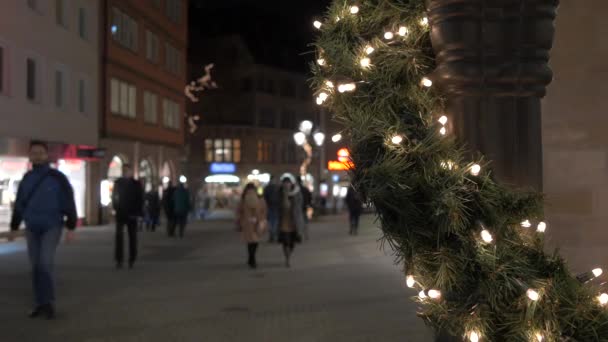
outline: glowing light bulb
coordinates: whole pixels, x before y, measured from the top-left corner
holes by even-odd
[[[342,135],[340,134],[336,134],[332,136],[332,142],[336,143],[342,140]]]
[[[441,297],[441,292],[433,289],[428,291],[428,296],[433,299],[437,299]]]
[[[316,100],[317,105],[322,105],[324,101],[319,97],[317,97]]]
[[[423,26],[428,26],[429,22],[429,21],[428,17],[425,17],[420,20],[420,24]]]
[[[183,175],[181,175],[179,179],[180,183],[186,183],[187,181],[187,177]]]
[[[537,232],[542,233],[544,233],[546,231],[547,225],[546,223],[541,221],[537,226]]]
[[[320,21],[316,20],[315,22],[314,20],[313,26],[318,29],[320,29],[322,27],[322,23]]]
[[[320,99],[324,101],[328,99],[327,98],[330,96],[327,93],[323,92],[322,92],[318,95]]]
[[[326,60],[323,58],[319,58],[317,61],[318,65],[323,66],[327,65],[326,64]]]
[[[470,173],[474,176],[478,176],[480,174],[481,170],[481,166],[477,164],[474,164],[471,168]]]
[[[371,64],[371,62],[370,58],[366,58],[368,57],[361,59],[360,63],[363,68],[369,68]]]
[[[359,13],[359,9],[360,10],[358,6],[351,6],[350,10],[351,14],[355,14]]]
[[[433,84],[433,83],[429,78],[425,77],[421,80],[421,83],[423,86],[428,88],[432,86]]]
[[[536,291],[532,289],[528,289],[526,293],[528,298],[533,301],[538,301],[540,297],[539,293]]]
[[[608,304],[608,294],[604,293],[603,293],[597,297],[598,300],[601,305],[604,306]]]
[[[442,161],[440,165],[445,169],[447,169],[452,170],[455,166],[454,162],[450,160],[446,161]]]
[[[419,292],[419,297],[420,299],[424,299],[428,297],[427,296],[424,291],[425,290],[423,290]]]
[[[401,36],[406,36],[408,33],[409,32],[407,27],[403,26],[402,25],[399,29],[398,34]]]
[[[402,144],[400,143],[403,141],[403,137],[399,135],[396,135],[392,137],[391,142],[396,145]]]
[[[443,125],[446,125],[448,121],[448,117],[444,115],[439,118],[438,122]]]
[[[372,54],[375,50],[373,47],[368,45],[365,49],[365,53],[368,55]]]
[[[447,134],[447,130],[446,127],[442,127],[439,132],[440,132],[441,135],[445,136]]]
[[[595,268],[597,269],[593,269],[592,272],[596,278],[601,276],[603,274],[603,270],[600,268]]]
[[[345,84],[339,85],[338,90],[341,93],[347,92],[351,92],[355,90],[356,89],[356,85],[353,83],[347,83],[349,84]]]
[[[525,228],[530,228],[531,226],[531,222],[529,220],[525,220],[521,222],[521,226]]]
[[[330,88],[334,88],[334,84],[333,82],[328,80],[328,81],[325,82],[326,85]]]
[[[483,230],[481,233],[482,240],[487,243],[491,243],[493,241],[493,237],[489,231],[487,230]]]
[[[390,40],[394,38],[394,34],[391,32],[387,31],[386,33],[385,31],[384,37],[386,40]]]
[[[341,17],[340,16],[336,16],[335,20],[337,21],[335,22],[339,22],[341,19]]]
[[[535,337],[537,341],[538,342],[542,342],[544,340],[544,336],[539,332],[538,331],[535,335]]]
[[[406,284],[409,288],[413,288],[415,285],[415,280],[413,276],[412,275],[408,275],[406,279]]]
[[[480,337],[478,333],[473,331],[469,333],[469,338],[470,342],[479,342]]]

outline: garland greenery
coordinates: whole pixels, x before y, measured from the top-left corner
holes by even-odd
[[[494,181],[490,174],[488,163],[480,157],[468,162],[462,147],[449,135],[446,117],[442,113],[444,97],[425,76],[435,69],[435,59],[429,36],[429,23],[425,16],[424,0],[334,0],[325,17],[313,23],[320,33],[314,45],[317,50],[317,60],[312,67],[314,76],[312,83],[319,104],[328,108],[346,129],[342,134],[350,140],[353,184],[363,196],[374,204],[387,243],[395,250],[404,269],[404,282],[420,293],[414,298],[420,305],[419,316],[437,332],[446,332],[470,341],[608,341],[608,294],[602,294],[598,278],[602,272],[599,268],[577,277],[570,273],[564,260],[557,254],[545,254],[542,237],[547,226],[543,219],[543,196],[538,193],[510,189]]]

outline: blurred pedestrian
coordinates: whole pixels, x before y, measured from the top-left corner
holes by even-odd
[[[278,185],[274,176],[271,176],[269,184],[264,188],[264,198],[266,203],[268,215],[267,219],[269,227],[269,242],[274,242],[278,240],[279,229],[278,228],[279,224],[280,196],[280,186]]]
[[[258,195],[256,187],[253,183],[248,183],[243,192],[240,203],[238,207],[237,215],[239,227],[243,240],[247,243],[248,255],[248,264],[250,268],[257,269],[257,264],[256,255],[259,242],[266,229],[268,224],[267,219],[267,210],[264,198]]]
[[[185,184],[180,182],[180,183],[174,191],[172,196],[173,208],[173,212],[174,222],[170,236],[175,236],[175,230],[179,229],[178,233],[180,238],[184,238],[185,229],[188,221],[188,217],[190,212],[192,208],[191,203],[191,198],[189,190],[185,186]]]
[[[159,222],[161,206],[158,190],[155,190],[154,185],[151,190],[146,193],[145,198],[145,203],[144,207],[145,211],[145,216],[146,230],[148,231],[155,232],[157,225],[158,227]]]
[[[167,235],[170,237],[174,236],[175,230],[175,223],[174,206],[173,195],[175,191],[175,187],[173,185],[170,181],[166,186],[165,190],[163,191],[162,200],[162,204],[163,210],[165,214],[166,220],[166,227]]]
[[[303,201],[302,194],[293,177],[289,175],[283,177],[281,182],[280,197],[281,203],[279,215],[280,234],[279,239],[282,244],[285,258],[285,263],[286,267],[290,267],[290,262],[296,243],[302,242],[301,232],[304,228],[305,224],[303,215],[302,206]]]
[[[123,245],[124,233],[124,228],[126,225],[129,241],[129,268],[133,268],[137,255],[138,244],[137,241],[137,229],[138,221],[143,215],[143,189],[141,183],[134,179],[132,167],[128,164],[123,164],[122,177],[115,181],[112,197],[113,206],[116,213],[115,259],[118,270],[123,267],[123,260],[124,249]]]
[[[350,228],[349,235],[357,235],[359,226],[360,217],[362,213],[363,209],[363,203],[360,196],[351,185],[348,189],[345,201],[347,205],[349,213]]]
[[[28,253],[32,269],[32,279],[35,298],[35,308],[28,316],[32,318],[41,316],[52,320],[55,316],[55,292],[53,271],[55,252],[60,241],[65,219],[65,226],[69,229],[66,238],[70,242],[73,238],[73,232],[77,223],[77,215],[72,186],[64,174],[50,167],[48,155],[48,147],[45,142],[31,141],[29,153],[33,169],[25,174],[19,186],[10,225],[9,241],[13,241],[22,221],[25,221]]]
[[[309,239],[308,228],[309,217],[308,214],[309,209],[312,209],[312,194],[308,187],[304,185],[302,178],[298,176],[297,181],[297,185],[300,190],[302,198],[302,207],[301,209],[303,214],[304,224],[301,231],[304,239],[307,240]]]

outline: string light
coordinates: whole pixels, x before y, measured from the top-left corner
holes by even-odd
[[[480,174],[481,170],[481,166],[479,164],[475,164],[473,165],[472,166],[470,172],[473,176],[478,176]]]
[[[547,225],[545,222],[541,221],[537,226],[537,232],[542,233],[544,233],[546,231]]]
[[[315,22],[314,20],[313,26],[318,29],[320,29],[322,27],[322,23],[320,21],[316,20]]]
[[[336,16],[336,22],[338,22],[342,19],[341,18],[340,16]]]
[[[353,83],[348,83],[346,84],[342,84],[338,86],[338,91],[341,93],[347,92],[351,92],[355,90],[356,89],[356,85]]]
[[[544,339],[544,335],[543,337],[542,333],[538,332],[536,334],[535,332],[535,337],[537,341],[538,342],[542,342]]]
[[[423,290],[419,292],[419,298],[422,299],[426,299],[427,297],[427,296],[424,291],[425,290]]]
[[[597,298],[599,302],[602,306],[606,306],[608,303],[608,294],[604,293],[601,293]]]
[[[360,10],[358,6],[353,6],[350,8],[350,12],[351,14],[355,14],[359,13],[359,9]]]
[[[445,136],[447,134],[447,130],[446,127],[442,127],[439,132],[440,132],[441,135]]]
[[[470,342],[478,342],[480,338],[480,336],[478,332],[473,331],[468,334],[468,335]]]
[[[413,288],[414,287],[416,282],[415,281],[414,277],[412,275],[408,275],[406,279],[406,284],[409,288]]]
[[[403,26],[402,25],[399,29],[398,34],[401,36],[406,36],[408,33],[409,32],[407,27]]]
[[[365,49],[365,53],[368,55],[372,54],[375,50],[372,46],[368,45]]]
[[[386,40],[390,40],[394,38],[394,34],[392,32],[388,31],[386,33],[385,31],[384,37]]]
[[[361,59],[360,63],[363,68],[369,68],[371,64],[371,59],[366,57],[366,58]]]
[[[423,26],[428,26],[429,22],[429,21],[428,17],[425,17],[420,20],[420,24]]]
[[[531,227],[531,223],[530,221],[526,219],[527,220],[525,220],[521,222],[521,226],[524,228],[529,228]]]
[[[318,95],[317,100],[317,104],[320,105],[321,105],[328,99],[329,95],[327,93],[323,92],[322,92]]]
[[[327,65],[326,64],[326,60],[323,58],[319,58],[317,61],[318,65],[323,66]]]
[[[428,296],[433,299],[437,299],[441,297],[441,291],[432,289],[428,291]]]
[[[481,233],[482,240],[487,243],[491,243],[493,241],[493,237],[489,231],[484,229]]]
[[[338,133],[338,134],[333,135],[332,138],[332,142],[336,143],[342,140],[342,135]]]
[[[601,268],[597,268],[593,270],[592,271],[592,272],[596,278],[601,276],[603,274],[603,270]]]
[[[334,88],[334,83],[331,81],[328,80],[324,83],[330,88]]]
[[[453,161],[449,160],[447,161],[442,161],[440,165],[445,169],[447,169],[451,170],[455,167],[455,163]]]
[[[538,301],[540,297],[540,294],[536,291],[532,289],[528,289],[526,293],[528,298],[533,301]]]
[[[440,124],[445,125],[448,123],[448,117],[444,115],[445,116],[441,116],[438,121]]]
[[[432,86],[433,84],[433,83],[429,78],[425,77],[421,80],[421,83],[423,86],[428,88]]]
[[[323,100],[320,99],[322,98],[317,97],[316,101],[317,105],[321,105],[323,104]]]
[[[402,144],[400,143],[403,141],[403,137],[399,135],[396,135],[392,137],[391,142],[396,145]]]

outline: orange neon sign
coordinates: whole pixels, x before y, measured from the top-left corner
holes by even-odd
[[[333,171],[345,171],[350,170],[354,168],[354,164],[352,162],[348,161],[347,162],[337,161],[333,160],[335,161],[328,161],[328,170]]]

